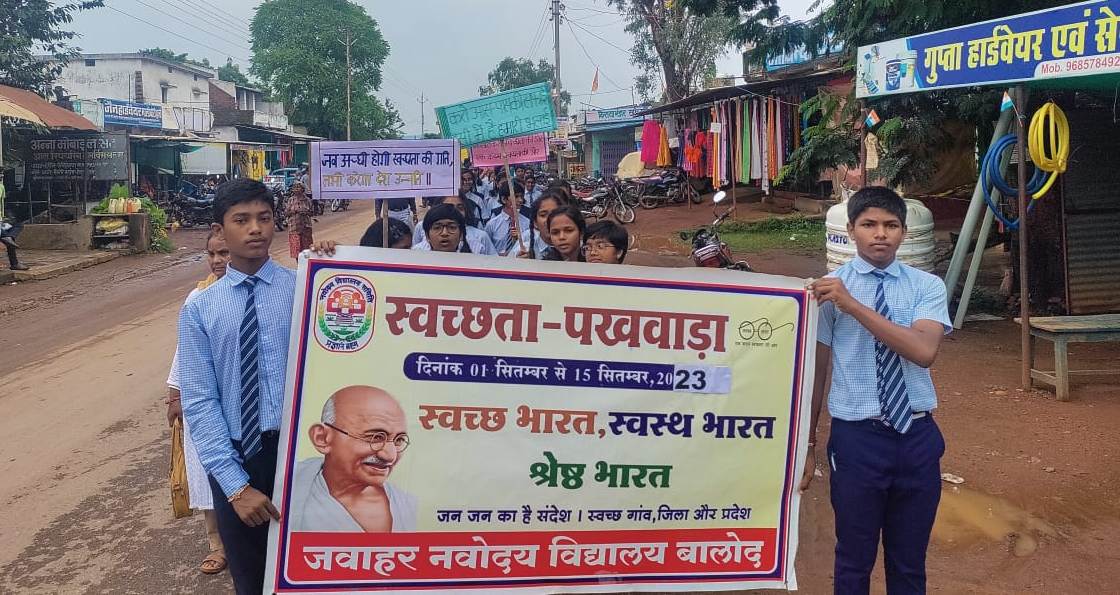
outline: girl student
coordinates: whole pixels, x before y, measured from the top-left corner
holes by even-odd
[[[449,204],[440,204],[430,209],[425,216],[422,225],[428,241],[413,247],[414,250],[428,250],[438,252],[451,252],[472,253],[471,248],[467,239],[465,218],[456,207]]]
[[[572,205],[568,205],[552,212],[548,217],[548,227],[551,247],[544,259],[571,262],[583,261],[582,246],[587,227],[584,218],[578,208]]]
[[[549,189],[534,204],[530,213],[530,220],[532,224],[528,230],[528,240],[524,250],[512,251],[506,256],[515,256],[520,258],[537,259],[543,259],[547,251],[551,246],[549,242],[548,218],[552,212],[567,206],[568,202],[562,191]]]

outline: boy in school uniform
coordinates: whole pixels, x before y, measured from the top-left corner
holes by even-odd
[[[209,476],[219,528],[237,594],[260,593],[263,587],[269,521],[281,518],[271,499],[275,472],[296,273],[270,260],[269,251],[274,232],[274,205],[271,192],[262,183],[249,179],[238,179],[219,186],[215,201],[213,230],[230,251],[226,274],[194,299],[186,303],[179,317],[179,349],[181,403],[201,462]],[[323,251],[333,253],[333,242],[325,242]]]
[[[817,426],[829,375],[828,406],[832,421],[825,459],[830,469],[830,487],[836,527],[834,592],[838,594],[866,594],[882,536],[887,591],[890,595],[926,593],[925,557],[940,497],[940,460],[946,445],[932,414],[938,403],[928,368],[934,363],[943,336],[950,331],[945,287],[941,279],[897,261],[896,254],[906,232],[906,203],[891,189],[871,186],[856,193],[848,201],[849,233],[857,248],[857,257],[810,287],[821,305],[808,454],[800,490],[805,491],[812,483],[817,459]]]

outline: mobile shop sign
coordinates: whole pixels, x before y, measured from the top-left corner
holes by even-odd
[[[271,527],[266,593],[396,590],[497,590],[533,593],[764,588],[795,588],[799,481],[806,446],[817,309],[799,279],[696,269],[671,269],[540,262],[340,246],[335,258],[300,258],[275,495],[283,518]],[[363,487],[355,498],[334,499],[340,484]]]
[[[127,180],[129,172],[127,154],[128,142],[126,133],[87,133],[78,135],[52,135],[35,138],[30,141],[29,177],[39,181],[73,181],[94,180],[106,181]]]
[[[991,84],[1005,84],[1038,79],[1074,77],[1120,71],[1120,54],[1117,50],[1118,26],[1120,22],[1120,0],[1086,2],[860,47],[857,56],[857,97],[871,97],[924,90]]]
[[[444,136],[458,139],[467,147],[494,140],[555,130],[556,119],[549,83],[543,82],[468,101],[436,108],[441,130]]]
[[[104,111],[104,124],[163,129],[163,110],[160,105],[132,102],[101,98]]]
[[[319,199],[360,199],[405,198],[419,196],[449,196],[458,194],[461,164],[459,142],[453,139],[330,141],[311,143],[311,192]]]
[[[548,160],[548,140],[545,133],[538,133],[532,135],[517,137],[505,141],[505,150],[508,155],[509,163],[514,164],[543,162]],[[471,148],[471,159],[474,166],[485,167],[499,166],[503,164],[502,153],[502,143],[498,141],[477,145]]]

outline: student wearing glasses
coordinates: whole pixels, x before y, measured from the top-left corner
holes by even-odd
[[[629,246],[629,235],[625,228],[612,221],[602,220],[587,226],[582,252],[587,263],[608,264],[622,264],[626,256]]]
[[[405,413],[396,398],[379,387],[356,385],[337,390],[323,405],[320,422],[309,427],[308,436],[313,446],[322,456],[302,460],[296,464],[291,486],[292,498],[288,516],[292,531],[339,532],[409,532],[417,530],[417,498],[388,481],[410,444]]]

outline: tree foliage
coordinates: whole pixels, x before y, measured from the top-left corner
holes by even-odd
[[[506,57],[488,74],[488,84],[479,87],[479,94],[484,96],[541,82],[551,82],[554,77],[554,69],[552,64],[542,59],[535,65],[530,59]],[[570,93],[561,90],[560,97],[560,108],[562,114],[566,114],[571,98]]]
[[[352,130],[354,139],[394,138],[399,136],[401,125],[399,114],[388,101],[382,102],[374,94],[382,82],[381,69],[389,53],[389,45],[384,39],[375,20],[360,6],[348,0],[266,0],[259,5],[251,24],[253,63],[250,72],[272,91],[273,96],[287,105],[292,124],[307,126],[310,133],[334,139],[345,138],[347,117],[347,66],[345,41],[349,32],[351,42],[352,86]]]
[[[251,82],[245,74],[241,72],[239,66],[233,63],[232,60],[227,60],[226,64],[217,68],[218,80],[232,82],[238,85],[245,86],[252,86]]]
[[[75,33],[64,28],[71,23],[75,13],[103,6],[103,0],[91,0],[61,3],[42,0],[0,0],[0,84],[36,91],[45,94],[59,75],[67,61],[77,56],[79,49],[71,44],[78,37]],[[35,57],[44,53],[53,56],[58,61],[46,63]]]
[[[643,71],[635,80],[637,90],[646,99],[654,97],[659,89],[658,80],[663,84],[666,101],[674,101],[687,96],[702,87],[705,82],[715,76],[715,60],[726,50],[730,31],[736,21],[716,10],[703,15],[694,12],[682,2],[666,2],[662,0],[607,0],[607,4],[618,10],[627,21],[626,31],[634,35],[635,41],[631,51],[631,62]]]
[[[795,21],[781,15],[774,0],[680,0],[699,14],[720,14],[733,17],[739,22],[729,33],[729,42],[752,46],[747,59],[756,64],[802,47],[814,56],[837,46],[846,65],[854,70],[858,46],[1068,4],[1059,0],[955,0],[951,2],[912,0],[817,0],[810,9],[817,13],[807,20]],[[879,167],[870,174],[894,185],[923,181],[936,172],[936,158],[953,140],[944,130],[945,121],[960,120],[975,125],[980,132],[989,131],[998,113],[999,90],[966,88],[895,96],[875,100],[873,106],[884,120],[876,133],[880,146]],[[815,143],[806,132],[806,143],[792,156],[785,177],[789,179],[813,179],[825,168],[851,162],[852,150],[858,151],[858,143],[851,145],[852,135],[863,115],[856,109],[846,109],[839,117],[821,122],[825,128],[810,129],[818,138]],[[802,106],[803,114],[819,114],[825,98],[817,97]],[[852,106],[857,105],[853,90],[844,102]]]
[[[182,64],[192,65],[207,68],[213,68],[208,59],[204,58],[200,60],[191,59],[187,53],[176,53],[172,50],[159,47],[153,47],[139,50],[140,54]]]

